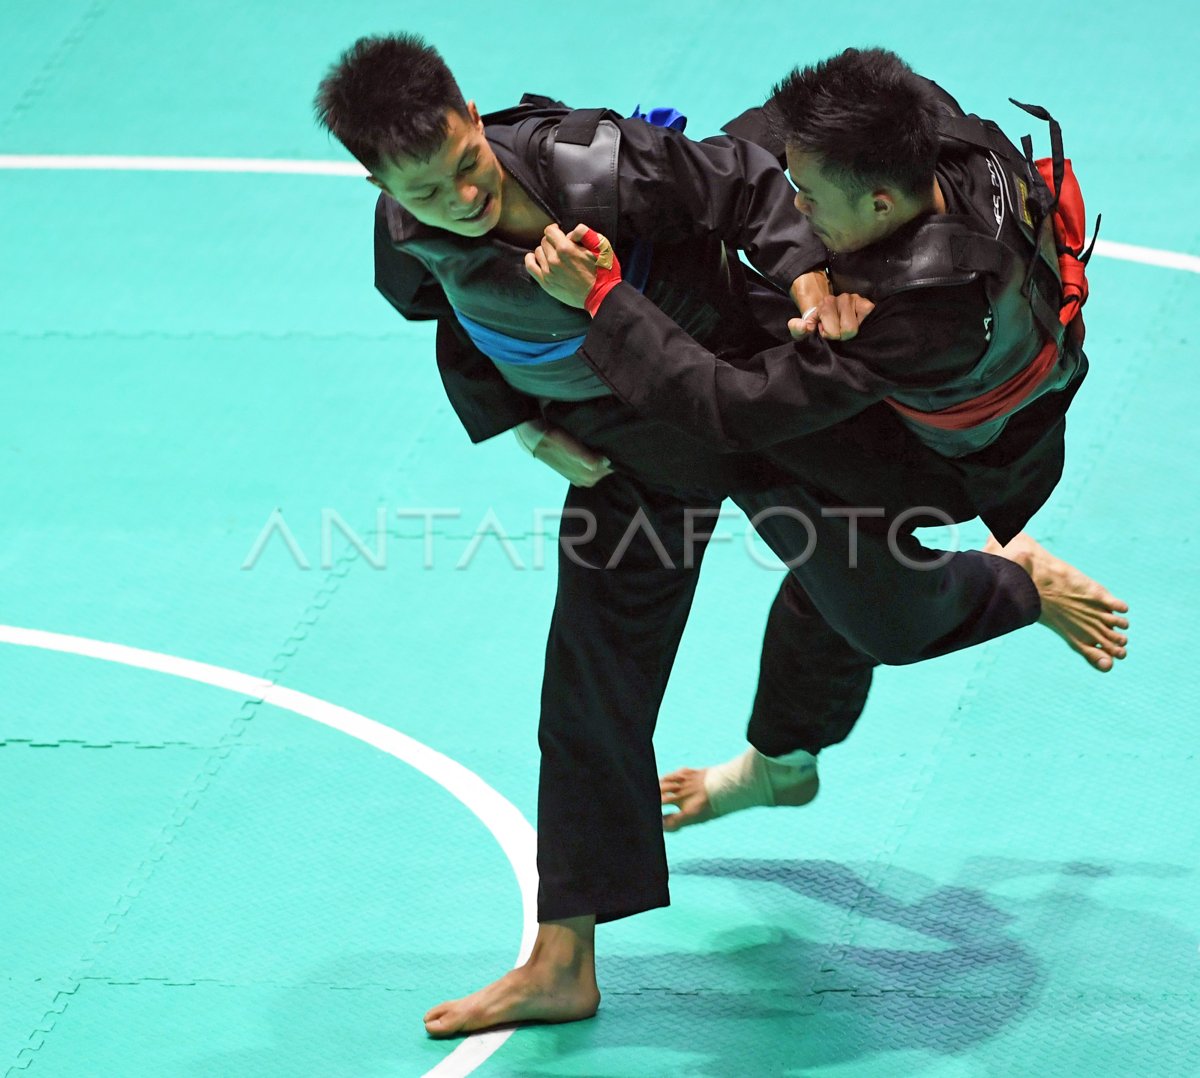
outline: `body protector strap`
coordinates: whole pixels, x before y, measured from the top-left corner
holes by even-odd
[[[582,311],[560,304],[529,279],[523,268],[515,273],[498,265],[506,259],[490,245],[415,224],[393,200],[382,197],[377,211],[383,218],[376,230],[376,283],[385,296],[412,316],[412,302],[428,295],[429,303],[422,302],[416,317],[466,316],[468,321],[524,340],[532,323],[540,327],[537,336],[560,344],[582,338],[590,321]],[[615,241],[618,233],[618,165],[620,142],[619,114],[603,109],[572,110],[560,101],[541,95],[525,94],[517,105],[484,115],[484,125],[510,128],[510,145],[517,162],[529,161],[534,152],[547,153],[550,204],[541,203],[533,183],[523,183],[547,214],[568,229],[581,221]],[[653,247],[630,236],[622,253],[625,280],[641,291],[648,278]],[[655,110],[644,116],[637,110],[635,116],[660,126],[681,129],[686,120],[673,110]],[[406,251],[413,259],[389,258],[393,250]],[[543,136],[546,140],[537,152],[532,144]],[[425,268],[438,266],[437,274]]]
[[[483,116],[485,124],[508,124],[514,126],[514,147],[519,158],[526,160],[530,142],[539,133],[543,119],[556,118],[560,121],[549,133],[546,140],[549,170],[554,182],[555,207],[545,209],[567,230],[582,222],[615,243],[623,242],[623,280],[642,292],[648,280],[654,246],[640,237],[619,237],[618,177],[620,142],[619,114],[609,109],[572,109],[546,96],[526,93],[517,106]],[[683,131],[687,118],[673,108],[653,108],[644,114],[638,105],[630,118],[643,120],[654,126]]]
[[[941,118],[942,154],[967,154],[986,165],[992,181],[994,220],[974,215],[935,215],[923,221],[901,246],[885,242],[833,259],[830,276],[836,292],[857,291],[875,302],[908,289],[983,282],[990,308],[987,347],[972,371],[934,388],[897,392],[886,401],[927,445],[946,456],[960,457],[983,449],[998,437],[1010,416],[1045,393],[1063,389],[1076,378],[1081,364],[1082,322],[1077,312],[1087,291],[1081,268],[1087,257],[1082,251],[1083,203],[1062,152],[1057,124],[1052,124],[1053,157],[1035,164],[1028,153],[1024,157],[991,120],[947,114]],[[1065,236],[1060,220],[1069,208],[1075,231]],[[1056,199],[1050,192],[1074,187],[1070,198]],[[1064,280],[1064,272],[1078,275],[1073,285]],[[1060,269],[1064,261],[1073,262],[1076,268]]]
[[[610,110],[582,109],[569,112],[548,137],[551,171],[555,177],[561,226],[568,229],[583,222],[615,244],[621,242],[625,250],[622,259],[623,279],[639,291],[645,291],[653,255],[653,245],[642,237],[620,237],[619,232],[619,193],[618,180],[620,129],[615,121],[621,117]],[[682,132],[686,124],[686,117],[673,108],[652,108],[644,114],[638,105],[630,118],[643,120],[652,125]]]
[[[607,110],[587,109],[570,112],[549,136],[548,146],[559,195],[559,209],[565,228],[582,222],[611,239],[615,238],[618,220],[617,178],[620,132],[614,120],[615,115]]]

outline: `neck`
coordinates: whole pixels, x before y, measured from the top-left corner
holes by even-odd
[[[536,245],[542,238],[545,229],[552,221],[506,169],[502,174],[502,206],[500,218],[493,231],[501,238],[523,244]]]
[[[935,177],[928,197],[923,199],[903,197],[896,202],[890,225],[885,235],[890,235],[916,219],[931,214],[945,214],[947,210],[945,198]]]

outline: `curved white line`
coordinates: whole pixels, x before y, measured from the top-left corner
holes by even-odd
[[[99,155],[0,155],[0,170],[88,170],[111,171],[163,171],[279,174],[364,177],[367,172],[355,162],[321,160]],[[1191,272],[1200,274],[1200,256],[1179,252],[1138,246],[1100,239],[1096,241],[1095,252],[1099,256]]]
[[[80,637],[0,624],[0,642],[84,656],[179,677],[219,687],[288,710],[341,731],[398,758],[432,779],[467,807],[492,834],[512,866],[520,890],[523,914],[523,929],[517,964],[523,963],[530,952],[536,932],[536,832],[517,808],[467,767],[391,727],[334,704],[245,673],[161,653]],[[469,1036],[428,1072],[424,1078],[464,1078],[489,1057],[512,1035],[512,1028]]]

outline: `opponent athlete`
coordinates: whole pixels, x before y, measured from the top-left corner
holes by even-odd
[[[769,621],[762,663],[766,682],[788,685],[836,724],[859,712],[867,689],[858,669],[838,666],[845,643],[833,630],[809,631],[820,619],[805,596],[810,579],[841,577],[838,618],[865,654],[904,663],[965,646],[1034,621],[1044,606],[1028,573],[1011,559],[960,553],[930,572],[903,574],[907,607],[890,611],[898,577],[869,537],[870,556],[852,576],[845,565],[851,530],[847,517],[822,516],[825,506],[881,505],[889,522],[916,500],[960,518],[974,514],[955,470],[920,446],[885,408],[801,441],[783,469],[761,457],[725,454],[638,414],[613,396],[576,354],[588,317],[552,300],[526,274],[523,256],[551,223],[583,216],[577,201],[595,196],[586,166],[601,130],[620,139],[598,148],[615,167],[616,243],[627,265],[638,263],[636,241],[653,241],[653,251],[642,248],[644,294],[718,354],[733,357],[768,342],[751,315],[746,281],[724,244],[741,247],[779,286],[801,293],[800,276],[826,257],[790,207],[790,187],[770,154],[730,137],[698,143],[642,122],[583,115],[546,103],[485,122],[461,93],[439,56],[416,38],[360,40],[320,87],[317,114],[383,188],[376,217],[377,286],[404,316],[438,318],[437,356],[448,394],[473,440],[535,422],[546,429],[535,453],[570,474],[580,460],[593,465],[568,490],[542,702],[539,807],[539,936],[529,963],[473,997],[432,1009],[425,1020],[430,1033],[442,1035],[523,1019],[568,1020],[593,1014],[598,1003],[592,945],[595,923],[667,904],[666,868],[651,735],[694,587],[705,534],[688,533],[688,510],[715,510],[726,492],[771,502],[770,489],[787,484],[788,507],[804,511],[819,534],[816,555],[789,575]],[[795,540],[795,516],[764,532],[778,547]],[[793,700],[760,691],[754,710],[793,706]],[[906,531],[896,542],[915,559],[930,557]],[[794,485],[800,458],[821,483]],[[1058,581],[1061,563],[1045,554],[1041,563]],[[1110,656],[1121,654],[1123,639],[1107,640]]]
[[[1039,177],[995,126],[965,116],[955,101],[888,51],[852,49],[813,67],[795,70],[777,86],[767,110],[786,152],[797,208],[829,252],[828,270],[835,289],[867,297],[865,323],[853,339],[833,340],[805,331],[800,341],[732,365],[708,353],[609,271],[596,289],[596,258],[553,227],[528,262],[531,273],[564,302],[588,307],[597,316],[579,352],[615,393],[641,411],[726,448],[759,449],[786,463],[791,439],[886,400],[928,447],[956,463],[982,517],[1007,539],[1042,502],[1061,475],[1065,411],[1086,369],[1078,325],[1064,332],[1053,245],[1042,258],[1051,230],[1034,228],[1047,211],[1035,202]],[[664,821],[670,830],[771,799],[770,783],[754,749],[718,768],[678,770],[662,780],[663,801],[680,809]],[[787,728],[751,725],[750,742],[772,756],[828,745],[825,730],[802,715]],[[1105,653],[1077,625],[1052,624],[1072,645],[1095,663]],[[1028,559],[1037,553],[1028,535],[1010,541],[1009,555]],[[821,307],[836,334],[840,308],[827,298]],[[815,796],[816,769],[804,766],[802,784]],[[1072,274],[1071,258],[1063,256],[1063,272]],[[797,331],[814,327],[815,314]]]

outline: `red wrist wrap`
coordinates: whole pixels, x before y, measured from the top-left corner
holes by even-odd
[[[608,240],[592,229],[588,229],[581,241],[585,248],[597,255],[596,279],[584,302],[584,306],[590,316],[595,317],[600,304],[607,295],[622,279],[620,264]]]

